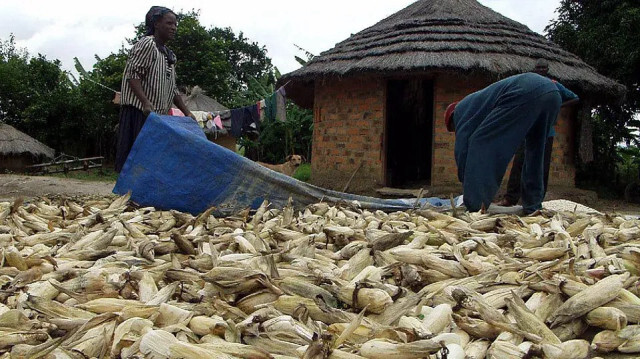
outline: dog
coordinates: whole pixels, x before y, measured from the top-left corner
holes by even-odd
[[[298,155],[290,155],[286,157],[286,162],[281,164],[274,165],[261,162],[256,162],[259,164],[274,171],[282,173],[288,176],[292,176],[295,172],[302,162],[302,156]]]

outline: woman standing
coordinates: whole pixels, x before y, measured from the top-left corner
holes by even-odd
[[[172,51],[166,47],[166,43],[174,38],[177,30],[177,18],[174,12],[165,7],[153,6],[146,15],[145,23],[146,29],[145,37],[141,38],[131,49],[123,75],[121,97],[121,105],[118,142],[115,169],[119,173],[125,162],[133,144],[147,117],[152,112],[167,115],[173,103],[186,115],[195,119],[194,115],[186,108],[177,90],[175,69],[176,57]]]

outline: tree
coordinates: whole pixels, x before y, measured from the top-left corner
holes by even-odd
[[[59,60],[50,60],[40,54],[31,58],[26,50],[16,48],[13,34],[8,40],[0,43],[0,113],[2,120],[46,144],[58,150],[69,144],[68,139],[73,138],[73,134],[79,133],[78,119],[77,98],[73,92],[73,85],[62,69]]]
[[[636,0],[562,0],[557,10],[558,18],[552,21],[546,28],[547,36],[553,41],[569,51],[577,55],[604,75],[613,78],[627,87],[628,93],[622,104],[613,104],[596,108],[594,119],[594,162],[580,167],[578,182],[598,182],[605,185],[609,181],[611,174],[615,172],[618,145],[622,142],[638,144],[638,138],[634,133],[640,125],[634,117],[640,110],[640,36],[640,3]]]
[[[28,66],[28,54],[25,49],[16,48],[14,35],[12,34],[7,41],[0,41],[0,120],[14,125],[20,120],[21,110],[26,107],[27,101],[30,94],[27,86]]]
[[[260,46],[255,42],[250,42],[241,32],[236,36],[231,28],[217,28],[213,27],[208,32],[217,45],[217,49],[228,62],[230,66],[229,86],[232,93],[237,94],[250,89],[254,83],[253,79],[262,79],[265,85],[275,85],[275,76],[274,69],[271,63],[271,59],[267,57],[267,51],[264,46]],[[234,107],[249,104],[245,101],[237,96],[231,98],[230,105]]]
[[[84,133],[87,141],[83,155],[91,156],[99,154],[109,159],[114,158],[117,135],[116,131],[119,120],[119,107],[111,102],[114,97],[113,89],[117,91],[121,88],[122,76],[126,64],[127,54],[123,47],[117,53],[113,53],[105,58],[96,57],[97,61],[90,72],[81,72],[80,80],[76,89],[78,93],[83,98],[82,104],[83,122],[86,127]],[[76,67],[81,66],[78,62]]]

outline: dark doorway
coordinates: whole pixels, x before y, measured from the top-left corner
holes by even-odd
[[[402,188],[416,187],[430,185],[431,177],[433,130],[433,114],[434,96],[433,81],[425,79],[413,79],[411,80],[389,80],[387,89],[386,126],[386,185],[391,187]]]

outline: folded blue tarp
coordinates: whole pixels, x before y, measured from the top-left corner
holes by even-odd
[[[416,203],[416,199],[381,199],[332,191],[308,184],[268,169],[252,161],[207,140],[205,134],[193,120],[185,117],[161,116],[151,113],[139,134],[123,167],[113,192],[122,195],[132,191],[131,200],[143,206],[153,206],[160,209],[173,209],[194,214],[200,213],[212,206],[216,207],[214,214],[220,216],[231,215],[249,207],[256,210],[265,198],[276,208],[283,208],[291,197],[296,208],[323,201],[331,203],[358,201],[362,208],[387,211],[405,210],[421,206],[450,207],[450,201],[437,198],[428,198]]]

